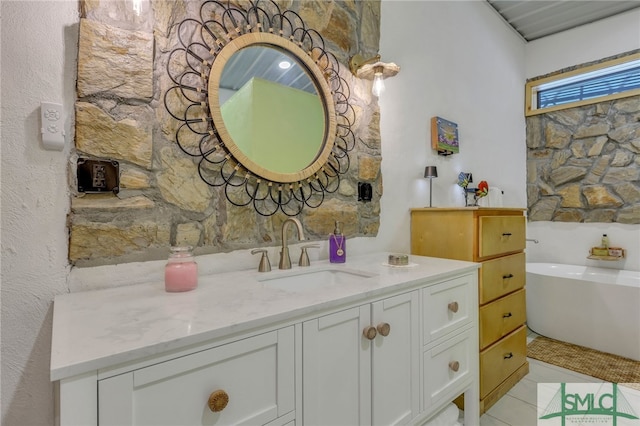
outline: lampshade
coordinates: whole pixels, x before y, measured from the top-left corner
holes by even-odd
[[[381,74],[382,78],[386,78],[394,76],[400,71],[400,67],[393,63],[385,63],[380,61],[370,64],[365,64],[358,68],[356,72],[356,77],[366,79],[373,79],[376,73]]]
[[[426,167],[425,168],[424,177],[427,178],[437,178],[438,176],[437,171],[437,167],[435,166],[428,166]]]

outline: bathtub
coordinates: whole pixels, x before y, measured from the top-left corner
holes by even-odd
[[[548,263],[526,263],[526,296],[527,324],[532,331],[546,337],[587,347],[640,361],[640,272]]]

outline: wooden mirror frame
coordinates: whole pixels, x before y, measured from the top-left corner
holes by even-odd
[[[351,128],[356,113],[349,101],[349,87],[339,73],[340,65],[334,55],[326,51],[322,37],[317,31],[307,28],[299,15],[290,9],[282,11],[273,0],[261,0],[249,1],[246,10],[229,2],[206,0],[200,7],[199,19],[188,17],[175,26],[180,47],[171,51],[167,61],[167,72],[174,85],[164,93],[164,105],[171,117],[181,123],[175,132],[175,142],[184,153],[198,160],[197,171],[204,182],[213,187],[223,187],[227,201],[236,206],[252,205],[259,214],[269,216],[281,211],[288,216],[296,216],[306,207],[314,208],[320,206],[327,194],[338,190],[341,175],[347,172],[350,164],[349,153],[355,146],[355,137]],[[224,65],[232,55],[240,49],[252,45],[274,46],[296,57],[316,86],[325,111],[325,132],[322,145],[314,161],[308,166],[296,173],[280,173],[265,169],[241,152],[230,136],[222,121],[217,88]]]
[[[268,33],[252,33],[243,35],[229,42],[218,54],[211,68],[208,85],[209,107],[214,124],[220,137],[236,160],[250,171],[256,175],[274,182],[288,183],[301,181],[316,173],[326,162],[332,150],[336,133],[336,116],[331,91],[320,69],[304,51],[294,43],[280,36]],[[320,149],[316,154],[313,162],[300,171],[293,173],[281,173],[267,169],[248,157],[235,143],[224,123],[219,98],[219,86],[224,67],[234,54],[245,47],[259,46],[279,49],[296,58],[317,89],[320,100],[323,106],[324,130]]]

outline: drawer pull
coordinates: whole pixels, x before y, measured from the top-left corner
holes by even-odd
[[[508,359],[513,358],[513,353],[511,352],[507,354],[504,357],[504,359]]]
[[[506,275],[503,275],[503,279],[509,279],[514,277],[514,275],[510,273]]]
[[[510,312],[509,312],[505,314],[504,313],[503,318],[507,318],[512,317],[512,313]]]
[[[223,390],[217,390],[213,392],[209,395],[208,406],[212,412],[219,412],[223,410],[227,405],[229,401],[229,397],[227,393]]]
[[[369,340],[374,340],[377,334],[376,328],[372,326],[368,326],[364,328],[363,333],[364,337]]]
[[[385,337],[389,335],[390,331],[390,326],[387,322],[378,324],[377,328],[377,332],[381,335]]]
[[[452,302],[448,304],[448,309],[454,313],[457,313],[459,309],[459,307],[458,302]]]
[[[449,367],[452,371],[457,372],[459,369],[459,362],[457,361],[453,361],[449,362]]]
[[[513,234],[511,233],[502,233],[502,236],[510,236]]]

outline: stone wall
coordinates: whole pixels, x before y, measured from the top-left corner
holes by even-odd
[[[526,118],[528,155],[527,162],[527,194],[530,221],[593,222],[616,222],[634,224],[640,223],[640,96],[625,98],[533,116]]]
[[[197,255],[279,244],[281,223],[287,218],[282,214],[266,217],[260,216],[250,207],[235,207],[227,201],[222,189],[208,186],[198,176],[195,162],[181,151],[174,140],[176,123],[166,112],[163,102],[164,93],[172,84],[165,70],[169,52],[178,45],[174,25],[188,16],[197,17],[201,1],[144,1],[141,15],[133,13],[130,1],[84,0],[81,4],[75,138],[70,174],[71,188],[70,239],[69,260],[75,266],[88,266],[165,258],[171,244],[189,244],[195,246]],[[321,32],[328,50],[335,54],[341,64],[340,74],[349,84],[356,117],[353,127],[357,144],[350,154],[351,166],[336,193],[326,195],[322,205],[315,209],[306,208],[299,217],[309,240],[324,240],[331,231],[335,220],[341,220],[346,236],[376,236],[379,226],[382,185],[378,104],[369,92],[371,82],[355,79],[348,70],[348,58],[357,52],[370,57],[377,52],[379,43],[380,1],[288,1],[276,2],[282,7],[296,11],[309,27]],[[78,194],[75,178],[75,162],[78,157],[119,160],[120,166],[120,190],[119,194]],[[357,182],[370,182],[374,189],[372,202],[357,202]]]

